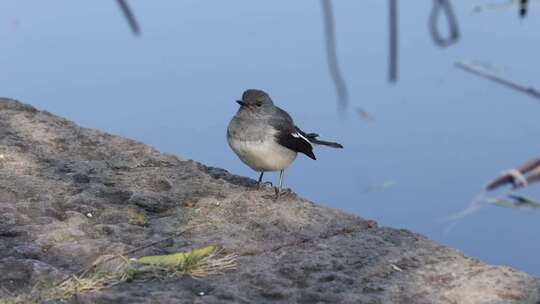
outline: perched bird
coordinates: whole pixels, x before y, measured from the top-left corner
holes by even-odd
[[[344,148],[341,144],[326,141],[318,140],[318,134],[312,133],[305,133],[295,125],[290,115],[285,111],[274,105],[272,100],[268,94],[262,90],[250,89],[244,92],[241,100],[237,100],[240,108],[229,124],[227,131],[227,139],[230,147],[245,164],[260,174],[257,185],[261,185],[264,172],[271,171],[280,171],[279,182],[279,188],[276,187],[276,196],[279,197],[282,188],[283,172],[295,159],[298,152],[302,153],[315,160],[312,144],[323,145],[335,148]]]

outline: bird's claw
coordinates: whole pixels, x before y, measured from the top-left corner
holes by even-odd
[[[258,188],[256,189],[261,189],[261,187],[265,186],[269,187],[273,187],[273,184],[271,182],[267,181],[265,182],[257,182],[256,187]]]
[[[277,200],[284,195],[288,195],[293,193],[291,189],[289,188],[284,189],[280,189],[277,187],[275,187],[275,199]]]

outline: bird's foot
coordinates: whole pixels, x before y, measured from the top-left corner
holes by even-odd
[[[271,187],[274,185],[271,182],[267,181],[265,182],[258,182],[256,183],[256,187],[258,190],[262,188],[263,187]]]
[[[293,193],[291,189],[289,188],[284,189],[280,189],[277,187],[274,188],[275,192],[275,198],[276,202],[279,198],[286,196],[284,197],[291,195]]]

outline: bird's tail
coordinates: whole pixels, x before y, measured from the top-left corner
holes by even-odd
[[[343,146],[342,145],[338,143],[320,140],[316,139],[320,136],[318,134],[314,133],[309,133],[304,135],[309,139],[310,142],[314,144],[327,146],[335,148],[343,148]]]

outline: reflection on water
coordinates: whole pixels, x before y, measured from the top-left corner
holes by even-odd
[[[540,106],[534,99],[455,68],[454,62],[476,60],[506,67],[503,77],[539,87],[537,55],[540,51],[537,37],[540,26],[540,14],[531,6],[526,19],[518,19],[514,9],[487,10],[480,14],[471,13],[479,3],[453,2],[462,35],[458,44],[442,49],[433,44],[427,25],[432,3],[415,1],[399,6],[399,81],[395,86],[387,84],[388,36],[388,3],[384,1],[335,1],[333,7],[340,64],[348,86],[349,104],[347,116],[338,115],[333,84],[328,76],[320,3],[315,1],[264,2],[240,1],[161,1],[158,8],[153,2],[135,1],[129,2],[142,27],[141,37],[133,38],[115,2],[75,3],[53,0],[45,2],[19,1],[15,4],[3,3],[0,12],[0,95],[13,97],[71,119],[82,125],[138,139],[166,151],[255,178],[256,174],[244,166],[228,148],[225,138],[226,125],[237,109],[235,101],[246,88],[259,88],[269,92],[277,105],[286,109],[307,132],[315,132],[343,143],[344,150],[319,149],[317,161],[299,157],[286,174],[286,184],[305,197],[325,205],[346,210],[390,226],[411,229],[491,263],[509,265],[540,276],[540,258],[533,252],[538,252],[539,211],[533,209],[502,208],[488,204],[464,217],[445,235],[449,222],[443,220],[467,208],[488,181],[499,173],[539,154],[540,144],[532,140],[540,135]],[[532,185],[518,193],[528,198],[540,200],[540,187]],[[268,174],[268,179],[276,181],[276,174]]]

